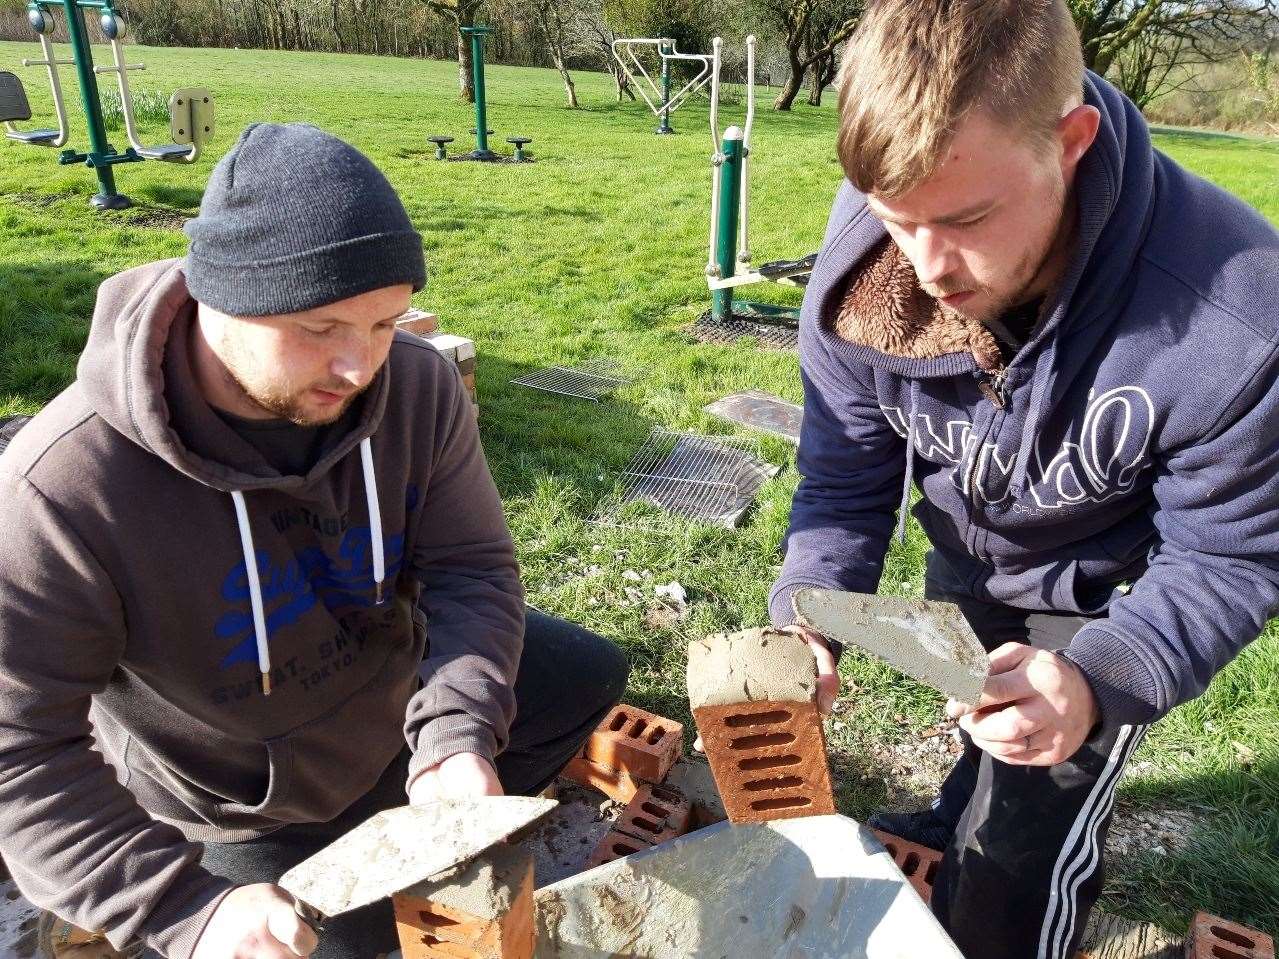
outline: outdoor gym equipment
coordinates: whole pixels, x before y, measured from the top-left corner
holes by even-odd
[[[141,64],[126,64],[122,43],[128,27],[111,0],[32,0],[28,5],[28,20],[41,42],[43,60],[23,59],[23,66],[42,66],[47,69],[59,129],[20,130],[14,123],[31,119],[31,110],[21,81],[14,73],[0,71],[0,121],[5,122],[6,138],[30,145],[60,147],[67,143],[69,126],[57,67],[65,65],[75,66],[91,147],[87,154],[68,149],[59,153],[59,164],[82,163],[96,171],[100,191],[89,200],[98,209],[121,209],[131,206],[130,199],[116,191],[112,167],[119,163],[140,162],[147,159],[191,163],[199,157],[202,145],[214,134],[213,97],[204,88],[180,88],[169,99],[171,145],[144,146],[138,135],[127,72],[146,68]],[[97,74],[116,73],[126,133],[130,146],[120,153],[107,140],[97,82]],[[84,10],[100,11],[100,26],[112,49],[113,66],[94,66]],[[49,38],[56,28],[52,10],[59,7],[65,15],[73,59],[58,59]]]
[[[725,323],[736,317],[765,322],[797,323],[799,311],[769,304],[739,303],[734,308],[733,291],[736,287],[767,281],[796,286],[805,285],[815,264],[816,253],[795,261],[774,261],[751,270],[751,254],[749,246],[749,184],[750,147],[755,111],[755,38],[749,35],[746,40],[747,60],[746,94],[747,104],[744,128],[731,126],[719,135],[720,68],[722,40],[713,40],[710,121],[713,150],[709,253],[706,272],[708,286],[712,292],[712,322]]]
[[[476,138],[476,149],[470,153],[449,157],[446,148],[447,144],[453,142],[453,138],[448,136],[430,136],[427,141],[435,144],[437,160],[446,160],[490,162],[531,162],[532,158],[522,148],[533,140],[528,137],[508,137],[507,142],[515,145],[514,156],[510,157],[496,153],[488,147],[488,137],[495,132],[487,127],[486,95],[483,50],[483,37],[494,32],[494,28],[486,26],[460,27],[461,32],[469,36],[471,45],[473,86],[476,124],[472,132]]]
[[[678,53],[675,40],[668,38],[632,38],[615,40],[611,46],[614,57],[651,110],[661,121],[655,131],[658,135],[675,133],[669,122],[670,114],[711,81],[714,64],[713,55]],[[671,91],[671,73],[672,63],[691,62],[699,64],[699,71],[672,98]],[[636,54],[637,48],[654,46],[661,62],[660,89]]]

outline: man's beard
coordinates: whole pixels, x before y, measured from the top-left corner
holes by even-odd
[[[249,401],[263,410],[297,425],[306,427],[327,425],[337,421],[368,386],[355,391],[334,408],[318,413],[306,409],[304,397],[313,388],[341,395],[351,388],[349,382],[341,381],[334,383],[316,384],[296,390],[288,383],[261,386],[250,383],[236,370],[240,366],[241,354],[237,348],[232,347],[225,351],[222,365],[230,379]]]

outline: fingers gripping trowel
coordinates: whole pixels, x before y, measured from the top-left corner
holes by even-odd
[[[803,587],[793,594],[792,605],[800,623],[834,640],[866,650],[915,679],[960,702],[977,704],[988,674],[988,657],[957,605]]]
[[[557,805],[553,800],[523,797],[488,797],[442,800],[418,806],[403,806],[379,813],[289,871],[279,880],[279,885],[296,898],[298,914],[318,931],[324,920],[377,901],[470,860],[544,816]]]

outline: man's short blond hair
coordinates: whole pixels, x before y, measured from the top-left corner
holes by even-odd
[[[840,124],[838,152],[847,177],[861,192],[892,198],[916,188],[937,170],[961,121],[976,107],[1011,129],[1041,143],[1051,136],[1068,104],[1081,100],[1084,70],[1080,39],[1065,0],[876,0],[870,4],[845,53],[840,78]]]

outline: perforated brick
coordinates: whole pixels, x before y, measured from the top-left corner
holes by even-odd
[[[586,743],[584,757],[602,767],[624,771],[634,778],[653,783],[660,783],[683,753],[683,725],[628,704],[618,704],[605,718]]]
[[[1239,924],[1205,912],[1198,912],[1192,921],[1186,944],[1186,959],[1275,959],[1274,941],[1270,936]]]
[[[597,765],[580,755],[573,758],[560,773],[562,777],[578,785],[594,789],[614,800],[625,804],[631,802],[641,785],[627,773]]]
[[[871,830],[885,847],[898,867],[925,903],[930,902],[935,879],[943,857],[943,853],[906,840],[892,834],[876,829]]]
[[[535,946],[534,901],[534,875],[532,858],[526,858],[515,875],[505,879],[497,888],[490,889],[480,882],[467,883],[465,873],[455,886],[434,893],[420,893],[425,884],[395,895],[392,899],[403,959],[531,959]]]
[[[831,814],[835,811],[820,714],[815,703],[764,701],[705,706],[694,709],[694,717],[718,788],[730,820],[737,823]]]
[[[439,323],[438,316],[415,308],[411,308],[396,320],[397,328],[419,335],[425,335],[437,332]]]
[[[640,788],[614,826],[614,830],[655,845],[684,834],[689,830],[692,810],[690,801],[682,794],[669,786],[646,784]]]
[[[605,835],[599,842],[585,865],[584,869],[592,869],[600,865],[617,860],[652,847],[652,843],[620,832],[614,829]]]

